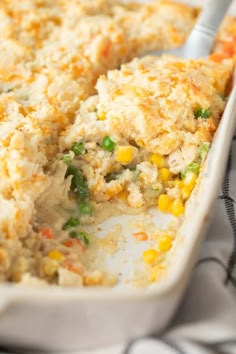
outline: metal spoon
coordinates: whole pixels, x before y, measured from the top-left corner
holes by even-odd
[[[152,55],[159,55],[163,53],[173,54],[174,55],[188,59],[195,59],[208,56],[212,48],[215,36],[216,33],[232,0],[207,0],[205,5],[192,31],[187,40],[183,46],[177,49],[168,51],[154,52],[149,53]]]

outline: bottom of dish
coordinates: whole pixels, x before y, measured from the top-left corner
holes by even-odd
[[[24,285],[45,286],[49,284],[58,284],[62,286],[109,286],[118,288],[143,287],[154,283],[165,274],[170,255],[174,244],[176,232],[180,224],[180,219],[165,213],[160,212],[157,208],[150,208],[149,210],[138,214],[125,214],[119,215],[119,211],[117,210],[116,216],[108,217],[105,221],[87,226],[84,231],[89,234],[90,242],[89,247],[82,246],[82,243],[74,244],[72,249],[64,246],[63,250],[53,249],[51,239],[43,241],[46,249],[48,241],[49,252],[45,252],[48,256],[41,259],[39,263],[42,268],[42,280],[29,273],[25,273],[22,278],[20,284]],[[75,261],[79,254],[80,263]]]

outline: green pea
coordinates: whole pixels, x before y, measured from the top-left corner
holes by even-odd
[[[102,141],[101,145],[104,150],[111,152],[113,152],[115,148],[115,142],[113,142],[113,141],[109,136],[105,136]]]
[[[205,159],[207,155],[210,148],[210,144],[209,142],[205,142],[201,144],[199,148],[199,156],[201,160]]]
[[[90,217],[93,213],[93,210],[90,204],[85,202],[81,202],[78,206],[79,211],[81,215],[90,215]]]
[[[195,118],[202,118],[206,119],[210,118],[211,114],[211,113],[209,109],[205,109],[204,111],[204,109],[200,107],[201,108],[198,108],[195,112],[194,110],[194,114]]]
[[[196,162],[193,162],[189,164],[181,173],[181,178],[182,180],[185,179],[188,172],[192,172],[198,174],[199,174],[200,168],[200,164]]]
[[[71,149],[75,154],[76,155],[80,155],[85,152],[85,148],[83,143],[81,141],[80,143],[76,142],[74,144],[73,142]]]
[[[73,230],[69,232],[69,237],[73,239],[79,238],[78,237],[78,232],[74,230]]]
[[[74,230],[73,230],[69,233],[69,237],[72,238],[77,239],[83,242],[84,244],[84,245],[88,246],[90,242],[90,235],[87,233],[82,231],[78,232]]]
[[[85,179],[81,171],[77,167],[70,165],[67,169],[66,175],[65,176],[66,178],[71,175],[73,176],[72,178],[71,185],[71,189],[79,198],[83,200],[89,198],[90,195],[88,187]]]
[[[71,164],[73,159],[71,155],[69,154],[64,154],[61,158],[62,161],[68,166]]]
[[[66,222],[63,227],[63,230],[66,230],[72,227],[75,227],[79,225],[80,224],[80,220],[76,217],[73,217],[73,216],[69,218]]]

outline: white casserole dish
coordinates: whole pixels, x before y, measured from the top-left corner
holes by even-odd
[[[183,225],[179,231],[167,273],[163,279],[151,287],[138,290],[123,288],[106,289],[102,288],[78,289],[62,289],[54,287],[42,288],[25,288],[14,285],[0,284],[0,344],[32,349],[52,350],[57,351],[61,350],[86,349],[112,345],[148,333],[161,331],[171,319],[184,291],[206,230],[209,224],[211,211],[223,178],[229,150],[236,123],[236,104],[233,108],[233,102],[236,102],[236,87],[232,93],[211,148],[199,187],[195,191],[188,209]]]
[[[0,341],[1,345],[13,344],[25,348],[37,348],[51,350],[64,350],[97,348],[110,345],[155,331],[161,331],[167,324],[180,301],[198,253],[198,250],[210,220],[211,211],[224,175],[225,168],[236,121],[236,86],[231,95],[207,159],[201,182],[193,194],[192,202],[189,206],[185,219],[179,231],[167,273],[163,279],[149,288],[139,290],[118,288],[110,289],[99,288],[93,289],[62,289],[54,287],[42,288],[25,288],[14,285],[4,284],[0,286],[1,297],[0,302]]]

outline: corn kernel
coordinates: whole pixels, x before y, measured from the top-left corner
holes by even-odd
[[[59,265],[57,261],[52,259],[50,260],[49,260],[45,263],[43,268],[46,275],[51,276],[53,276],[57,271],[59,267]]]
[[[83,281],[84,285],[89,286],[93,286],[102,285],[103,280],[103,276],[102,272],[98,271],[95,271],[84,275],[83,277]]]
[[[160,210],[160,211],[165,212],[167,212],[169,210],[169,206],[171,202],[171,198],[166,194],[161,194],[158,199],[158,206]]]
[[[164,236],[163,236],[159,239],[158,243],[159,249],[161,252],[165,252],[169,251],[172,246],[173,240],[172,236],[168,235]]]
[[[171,203],[169,207],[169,211],[175,216],[177,217],[183,214],[185,210],[185,209],[184,205],[182,201],[178,199],[175,200]]]
[[[191,188],[191,191],[195,186],[197,178],[197,174],[193,172],[188,172],[184,180],[184,184],[190,188]]]
[[[154,264],[157,260],[158,256],[158,252],[154,249],[150,249],[143,252],[143,258],[145,263],[150,264]]]
[[[165,268],[161,265],[156,265],[158,266],[153,267],[150,273],[150,276],[149,277],[151,282],[156,282],[161,275],[164,269]]]
[[[174,188],[175,186],[175,181],[171,179],[167,181],[165,181],[165,187],[168,188]]]
[[[139,145],[137,146],[144,147],[145,144],[144,143],[142,139],[138,139],[137,138],[136,143]]]
[[[176,187],[180,189],[182,189],[184,186],[184,181],[183,181],[179,179],[178,178],[175,182]]]
[[[55,249],[56,250],[53,250],[48,253],[48,257],[55,260],[59,261],[59,262],[64,260],[65,258],[63,254],[59,251]]]
[[[116,152],[116,160],[120,163],[126,165],[124,164],[128,164],[133,160],[134,156],[134,148],[131,146],[118,146]]]
[[[97,115],[98,120],[103,120],[101,121],[106,120],[107,116],[106,118],[106,113],[104,112],[102,112]]]
[[[153,164],[157,165],[159,168],[164,167],[165,162],[165,158],[162,155],[158,154],[152,154],[150,157],[150,162]]]
[[[122,191],[118,193],[118,197],[125,200],[128,198],[128,194],[127,190],[123,189],[125,190],[122,190]]]
[[[171,173],[169,169],[165,168],[161,168],[159,171],[159,177],[161,181],[168,181],[170,178],[171,177]]]
[[[185,186],[184,188],[183,186],[182,193],[182,197],[185,202],[187,199],[189,199],[190,196],[192,191],[192,188],[188,187],[190,186]]]

